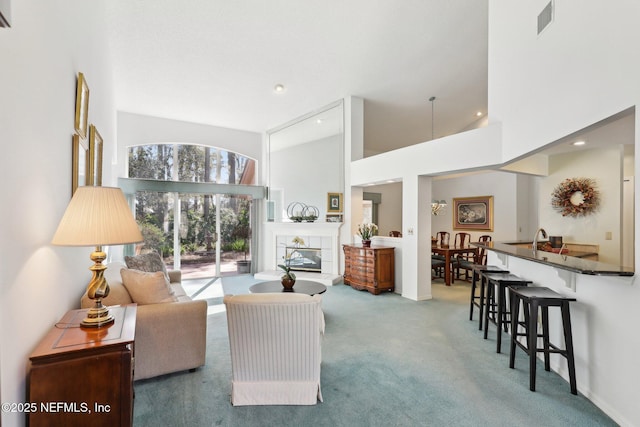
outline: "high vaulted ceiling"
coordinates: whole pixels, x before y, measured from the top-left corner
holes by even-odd
[[[458,132],[476,120],[476,112],[487,113],[487,0],[325,0],[321,1],[279,0],[187,0],[109,0],[107,7],[117,109],[123,111],[251,131],[263,132],[346,96],[357,96],[365,99],[365,139],[368,152],[382,152]],[[277,83],[286,86],[281,94],[273,90]]]

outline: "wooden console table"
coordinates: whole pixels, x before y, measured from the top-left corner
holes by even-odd
[[[132,304],[109,308],[115,319],[114,324],[99,328],[86,328],[78,326],[88,310],[73,310],[67,313],[44,338],[30,356],[31,366],[28,383],[29,423],[31,427],[56,425],[73,426],[131,426],[133,414],[133,371],[134,341],[137,305]]]
[[[369,247],[363,247],[359,245],[343,245],[345,257],[345,272],[343,276],[344,283],[358,290],[366,290],[373,294],[377,295],[383,291],[393,292],[395,287],[395,270],[394,247],[373,246]]]

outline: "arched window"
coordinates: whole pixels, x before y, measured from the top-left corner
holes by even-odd
[[[208,182],[222,184],[255,184],[255,160],[231,151],[206,146],[182,144],[150,144],[130,147],[128,155],[128,177],[136,178],[186,182]]]

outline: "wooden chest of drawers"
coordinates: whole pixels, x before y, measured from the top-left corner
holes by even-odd
[[[343,249],[345,256],[345,262],[344,283],[358,290],[366,290],[376,295],[384,291],[393,292],[395,286],[394,279],[395,271],[394,248],[390,247],[374,246],[367,248],[357,245],[343,245]]]

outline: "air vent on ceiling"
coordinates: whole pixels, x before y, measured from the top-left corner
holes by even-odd
[[[538,16],[538,22],[537,33],[538,35],[552,22],[553,18],[553,1],[550,1],[541,12]]]

